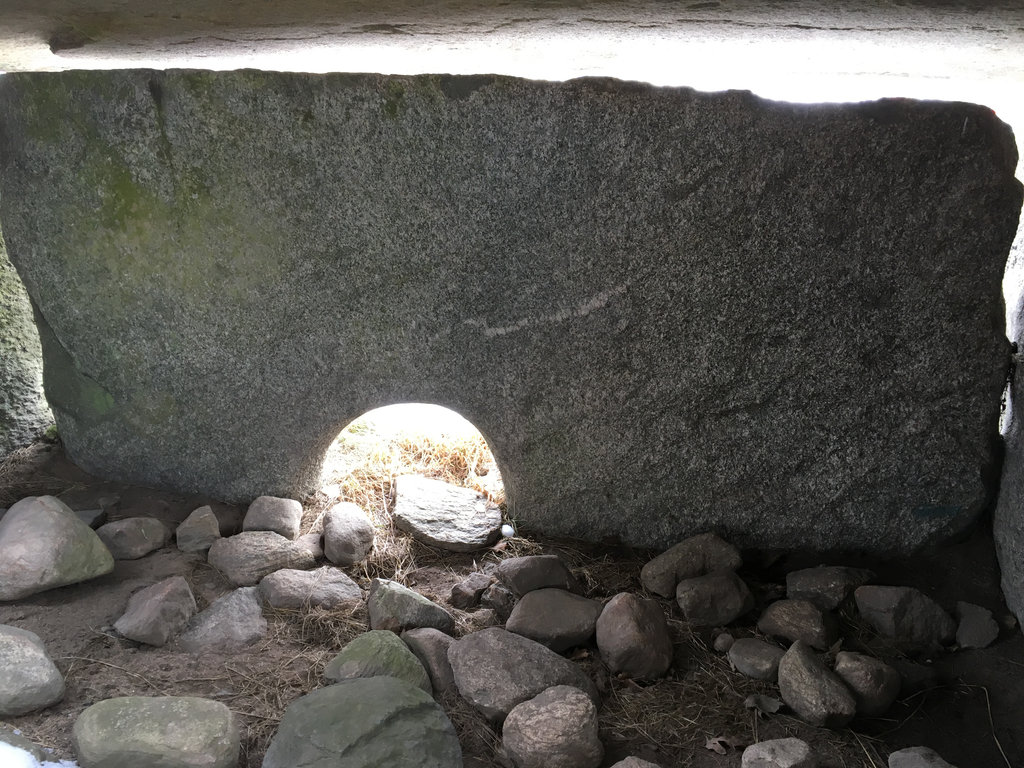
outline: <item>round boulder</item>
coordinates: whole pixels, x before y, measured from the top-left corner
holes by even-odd
[[[506,719],[502,730],[503,746],[518,768],[547,768],[552,765],[561,768],[597,768],[603,758],[604,750],[598,736],[597,710],[590,698],[577,688],[561,685],[549,688],[533,698],[514,707]]]
[[[8,625],[0,625],[0,717],[22,715],[42,709],[62,700],[65,690],[64,679],[48,655],[41,639],[32,632]]]

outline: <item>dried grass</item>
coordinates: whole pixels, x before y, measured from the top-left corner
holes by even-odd
[[[29,446],[12,452],[0,460],[0,506],[7,507],[25,497],[50,494],[55,495],[76,487],[75,483],[46,473],[41,471],[53,449],[53,445],[45,441],[39,441]]]

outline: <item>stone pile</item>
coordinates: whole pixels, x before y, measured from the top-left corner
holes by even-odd
[[[570,568],[556,555],[509,557],[476,570],[452,586],[448,608],[395,581],[373,578],[366,592],[336,565],[364,559],[373,547],[373,527],[359,507],[341,503],[328,512],[323,534],[300,535],[302,507],[295,501],[262,497],[251,504],[238,534],[223,538],[210,507],[197,509],[175,532],[181,550],[207,558],[235,587],[200,613],[186,579],[174,576],[137,591],[113,626],[124,638],[157,647],[171,642],[192,653],[244,648],[267,634],[264,607],[350,609],[365,603],[370,628],[347,645],[323,670],[324,686],[290,704],[263,760],[263,768],[402,765],[412,768],[463,765],[458,737],[436,697],[459,695],[500,733],[500,759],[516,768],[598,768],[606,752],[597,732],[602,693],[586,670],[565,654],[590,647],[611,674],[634,681],[655,681],[670,671],[675,651],[662,599],[671,598],[685,622],[714,636],[714,646],[743,675],[777,684],[780,705],[811,725],[841,729],[854,718],[882,716],[899,695],[904,681],[897,669],[870,655],[843,650],[836,611],[857,609],[864,622],[896,648],[913,654],[952,646],[982,647],[999,633],[986,609],[959,602],[958,622],[929,597],[912,588],[871,584],[872,572],[829,565],[788,574],[785,595],[760,607],[740,573],[743,563],[739,550],[711,533],[689,538],[648,562],[639,573],[644,592],[622,592],[602,601],[586,596]],[[22,499],[0,522],[0,580],[7,600],[107,573],[116,557],[142,557],[156,543],[165,547],[172,533],[160,522],[140,517],[106,524],[95,533],[56,498]],[[156,697],[103,700],[85,710],[74,725],[74,745],[84,768],[116,768],[129,756],[165,766],[235,766],[239,748],[238,726],[224,705],[203,699]],[[38,711],[61,700],[65,684],[37,635],[14,627],[0,627],[0,716]],[[791,738],[750,744],[742,754],[743,768],[816,767],[820,760],[805,742]],[[922,747],[892,754],[890,768],[948,764]],[[46,541],[58,541],[60,575],[24,556],[27,551],[48,564]],[[488,534],[466,533],[473,542],[492,541],[502,521],[491,515]],[[457,637],[455,611],[469,613],[471,630]],[[633,756],[617,763],[617,768],[658,768]],[[448,548],[461,552],[469,545],[450,534]],[[429,541],[443,540],[431,515]],[[416,515],[408,512],[404,526],[417,531]],[[458,497],[431,489],[430,499]]]

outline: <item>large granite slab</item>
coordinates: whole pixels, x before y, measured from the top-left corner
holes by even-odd
[[[0,214],[10,254],[38,308],[49,398],[68,451],[88,471],[245,501],[261,494],[296,496],[315,483],[322,454],[340,429],[369,408],[396,402],[433,402],[456,409],[479,427],[497,454],[515,519],[524,528],[661,547],[710,527],[744,545],[905,551],[965,528],[989,500],[998,471],[996,422],[1009,353],[1002,329],[1001,275],[1022,202],[1012,135],[985,107],[899,100],[844,106],[798,106],[763,101],[744,93],[707,94],[602,80],[549,83],[490,77],[310,75],[257,72],[122,71],[9,74],[0,79]]]

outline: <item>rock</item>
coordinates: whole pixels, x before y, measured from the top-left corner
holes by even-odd
[[[301,535],[295,539],[296,547],[309,553],[314,560],[318,560],[324,557],[324,551],[322,543],[323,537],[323,533],[312,533]]]
[[[300,543],[291,541],[273,532],[251,531],[214,541],[209,550],[208,562],[222,573],[236,586],[254,586],[266,575],[282,569],[313,569],[317,563],[309,549]]]
[[[418,627],[432,627],[441,631],[451,633],[454,629],[454,618],[442,607],[416,592],[394,581],[383,579],[373,579],[369,589],[367,605],[371,629],[382,629],[397,632]]]
[[[836,728],[844,727],[855,715],[856,703],[852,695],[838,676],[826,668],[810,647],[797,640],[780,660],[778,674],[779,687],[784,702],[802,719],[812,725]]]
[[[95,532],[84,523],[64,504],[52,496],[24,498],[11,507],[0,523],[0,600],[15,600],[53,588],[85,581],[111,572],[114,567],[113,557]]]
[[[500,583],[494,583],[483,592],[481,596],[481,605],[488,609],[493,610],[499,621],[504,624],[514,607],[516,600],[515,595],[506,587]]]
[[[463,617],[465,619],[467,632],[478,631],[489,627],[503,625],[503,623],[499,618],[493,609],[481,608]]]
[[[727,571],[681,580],[676,588],[676,600],[686,620],[696,626],[719,626],[731,623],[754,607],[753,597],[746,585],[736,574]]]
[[[333,682],[354,678],[374,677],[384,675],[394,677],[430,693],[432,689],[430,678],[424,666],[413,652],[394,632],[383,630],[371,630],[353,639],[327,665],[324,671],[324,677]]]
[[[75,514],[87,525],[94,530],[105,524],[108,519],[108,514],[106,510],[101,508],[95,508],[84,510],[75,510]]]
[[[862,616],[881,636],[913,648],[928,648],[951,644],[955,638],[956,626],[951,617],[933,600],[914,588],[885,586],[862,586],[855,590],[856,604]]]
[[[47,753],[38,745],[17,733],[12,729],[0,725],[0,745],[6,744],[28,753],[34,759],[39,762],[49,759],[50,755]]]
[[[890,754],[888,761],[889,768],[957,768],[944,760],[932,749],[925,747],[912,747],[899,750]]]
[[[901,678],[896,669],[875,658],[854,652],[841,652],[836,655],[835,673],[847,686],[852,693],[856,702],[858,714],[874,717],[884,714],[895,701],[901,691]]]
[[[779,664],[785,653],[784,650],[761,640],[753,638],[744,638],[735,641],[728,652],[728,658],[735,668],[742,674],[751,678],[773,682],[777,680]]]
[[[366,558],[373,546],[375,530],[369,518],[358,505],[348,502],[341,502],[332,507],[326,514],[324,533],[324,551],[328,560],[337,565],[346,566],[356,564]]]
[[[397,527],[423,543],[450,551],[469,552],[492,544],[498,539],[501,526],[501,512],[498,506],[477,491],[452,485],[443,481],[416,475],[405,475],[395,478],[392,488],[393,507],[392,514]]]
[[[266,635],[268,624],[263,616],[258,590],[254,587],[243,587],[235,590],[215,600],[208,608],[194,616],[180,640],[181,646],[188,651],[195,653],[207,651],[224,651],[240,649],[254,643]]]
[[[961,601],[956,605],[956,615],[958,619],[956,638],[957,645],[964,649],[975,648],[986,648],[998,638],[999,628],[990,611],[982,607]]]
[[[899,673],[901,681],[900,696],[904,697],[939,686],[943,681],[938,671],[932,666],[920,663],[904,658],[891,658],[887,663]]]
[[[518,768],[547,768],[554,765],[564,768],[597,768],[603,758],[604,750],[598,735],[597,709],[585,693],[571,686],[559,685],[547,689],[531,699],[515,706],[505,719],[502,730],[502,745]]]
[[[0,717],[14,717],[34,712],[61,701],[66,691],[63,677],[48,655],[41,639],[34,633],[10,625],[0,625]]]
[[[610,768],[661,768],[661,766],[636,757],[630,756],[613,764]]]
[[[164,646],[173,635],[183,630],[196,611],[197,607],[192,591],[183,577],[174,576],[137,591],[131,596],[124,614],[113,624],[117,632],[128,639],[154,646]]]
[[[349,606],[362,601],[363,593],[359,586],[341,570],[330,566],[324,566],[311,571],[291,569],[283,569],[264,576],[259,583],[259,590],[265,602],[273,608],[284,609],[299,609],[310,607],[333,609],[343,606]]]
[[[585,643],[594,635],[596,623],[604,608],[601,603],[569,592],[562,589],[546,588],[531,591],[524,595],[515,606],[506,623],[506,630],[535,640],[557,652],[561,652]]]
[[[677,584],[683,580],[705,575],[714,571],[734,571],[742,565],[742,559],[739,552],[736,548],[713,533],[704,533],[684,540],[651,560],[641,570],[641,582],[646,589],[663,597],[670,598],[674,596]]]
[[[496,578],[516,596],[520,597],[531,591],[544,588],[556,588],[574,592],[577,582],[563,561],[556,555],[537,555],[502,559],[495,571]]]
[[[802,740],[795,738],[784,738],[759,742],[749,746],[744,751],[742,757],[741,768],[818,768],[819,763],[808,744]]]
[[[79,715],[73,727],[72,736],[75,751],[83,768],[137,768],[144,766],[175,768],[236,768],[240,753],[240,731],[234,716],[223,703],[195,697],[153,697],[131,696],[110,699],[93,704]]]
[[[278,534],[289,540],[295,540],[299,535],[303,511],[301,503],[292,499],[269,496],[258,496],[249,506],[243,519],[242,531],[270,531]]]
[[[172,534],[168,527],[158,519],[150,517],[133,517],[106,523],[95,531],[106,546],[115,560],[132,560],[140,558],[167,545],[170,541]]]
[[[783,599],[770,604],[763,612],[757,624],[758,630],[767,635],[782,638],[790,642],[801,641],[820,651],[828,650],[839,638],[838,623],[833,615],[824,612],[810,601],[801,599]]]
[[[452,587],[449,603],[454,607],[461,610],[470,610],[480,604],[481,596],[493,582],[493,578],[485,573],[477,571],[472,573],[462,581]]]
[[[214,542],[221,538],[219,522],[210,505],[196,508],[175,530],[176,543],[179,550],[186,553],[206,553]]]
[[[433,690],[438,693],[448,690],[454,683],[454,677],[448,657],[448,650],[455,641],[452,637],[434,628],[423,627],[402,631],[401,639],[417,657],[429,675]]]
[[[461,750],[455,731],[444,712],[426,692],[392,677],[380,676],[347,680],[313,691],[291,703],[285,711],[263,761],[261,768],[380,768],[385,765],[406,768],[462,768]]]
[[[734,644],[736,639],[728,632],[721,632],[714,637],[713,644],[713,649],[719,653],[727,653]]]
[[[632,679],[643,680],[654,680],[663,675],[669,668],[673,659],[673,647],[664,613],[658,603],[629,593],[618,593],[607,602],[596,622],[596,641],[601,657],[613,674],[620,674]]]
[[[851,596],[856,588],[865,584],[874,578],[874,573],[866,569],[838,566],[822,566],[790,572],[786,577],[787,595],[788,599],[808,600],[824,611],[831,611],[837,609],[841,603]]]
[[[490,628],[464,636],[451,645],[448,654],[456,685],[461,695],[488,719],[503,720],[516,705],[528,700],[550,687],[558,685],[574,686],[586,692],[596,704],[598,700],[596,688],[581,668],[537,642],[502,629]]]

